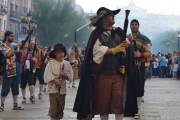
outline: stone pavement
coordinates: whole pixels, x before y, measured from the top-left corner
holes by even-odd
[[[141,105],[140,113],[141,117],[141,120],[180,120],[180,81],[178,80],[174,80],[166,78],[162,79],[163,78],[153,78],[146,81],[145,94],[144,98],[145,102]],[[8,96],[5,103],[5,111],[1,113],[0,114],[0,120],[49,120],[49,118],[47,115],[49,107],[49,102],[48,93],[43,93],[43,99],[41,100],[38,99],[38,92],[39,90],[37,85],[36,88],[36,92],[35,94],[36,98],[36,102],[37,103],[33,104],[29,101],[29,92],[27,87],[27,103],[22,105],[21,100],[22,102],[22,96],[20,91],[20,93],[18,101],[21,106],[25,108],[25,110],[21,111],[16,111],[12,110],[12,105],[13,105],[11,92]],[[76,113],[72,112],[72,110],[77,90],[77,88],[68,88],[68,93],[66,97],[65,113],[64,116],[63,120],[76,120]],[[122,120],[134,120],[134,119],[130,117],[127,117]],[[114,115],[110,115],[110,120],[115,120]],[[100,120],[98,115],[92,120]],[[76,86],[77,86],[79,81],[76,81]],[[1,84],[0,87],[1,89]]]

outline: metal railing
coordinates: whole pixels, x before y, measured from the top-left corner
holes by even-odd
[[[3,12],[7,14],[7,6],[6,6],[2,4],[0,4],[0,12]]]
[[[20,13],[24,13],[27,14],[28,10],[28,9],[22,6],[20,8]]]
[[[18,15],[18,13],[14,11],[10,11],[10,16],[8,17],[12,17],[20,20],[21,19]]]

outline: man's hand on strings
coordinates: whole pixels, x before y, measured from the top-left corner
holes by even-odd
[[[16,47],[19,48],[22,44],[23,43],[17,43]]]
[[[127,48],[130,43],[127,37],[126,40],[122,42],[123,46]]]
[[[141,55],[142,54],[138,51],[134,52],[134,54],[135,57],[140,57]]]
[[[63,83],[61,82],[60,79],[55,78],[53,81],[55,84],[60,85]]]
[[[75,47],[77,47],[77,43],[75,41],[74,46]]]
[[[48,55],[51,53],[49,52],[44,53]]]
[[[65,76],[66,76],[66,72],[65,74],[64,70],[61,70],[60,75]]]
[[[30,58],[33,60],[31,61],[36,61],[35,57]]]

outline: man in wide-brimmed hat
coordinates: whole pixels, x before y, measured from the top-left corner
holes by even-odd
[[[82,67],[81,78],[73,110],[78,113],[78,119],[90,118],[91,119],[99,113],[101,120],[108,120],[109,114],[115,114],[116,120],[122,120],[123,116],[126,111],[135,113],[137,110],[137,102],[135,93],[133,92],[134,88],[133,81],[129,84],[127,78],[125,79],[126,74],[121,73],[120,69],[122,59],[122,55],[120,53],[127,51],[132,51],[132,47],[130,44],[128,48],[128,39],[124,40],[121,39],[123,34],[123,30],[118,27],[116,28],[112,26],[115,24],[115,15],[119,13],[120,9],[112,11],[104,7],[100,7],[97,12],[97,15],[88,17],[91,22],[89,25],[89,27],[95,26],[96,28],[91,35],[87,46],[86,53]],[[126,73],[130,75],[129,77],[133,77],[134,62],[131,62],[132,66],[131,70],[126,64],[127,71],[133,71]],[[135,56],[132,54],[127,54],[127,60],[126,58],[127,63],[131,63],[128,60]],[[130,84],[130,88],[132,89],[128,89]]]

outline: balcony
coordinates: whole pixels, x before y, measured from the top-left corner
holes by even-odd
[[[21,6],[20,9],[19,14],[23,16],[27,16],[28,9],[24,7]]]
[[[6,6],[2,4],[0,4],[0,15],[6,15],[7,13],[7,6]]]
[[[10,14],[9,19],[14,21],[17,22],[21,22],[21,18],[18,16],[17,12],[13,11],[10,11]]]

